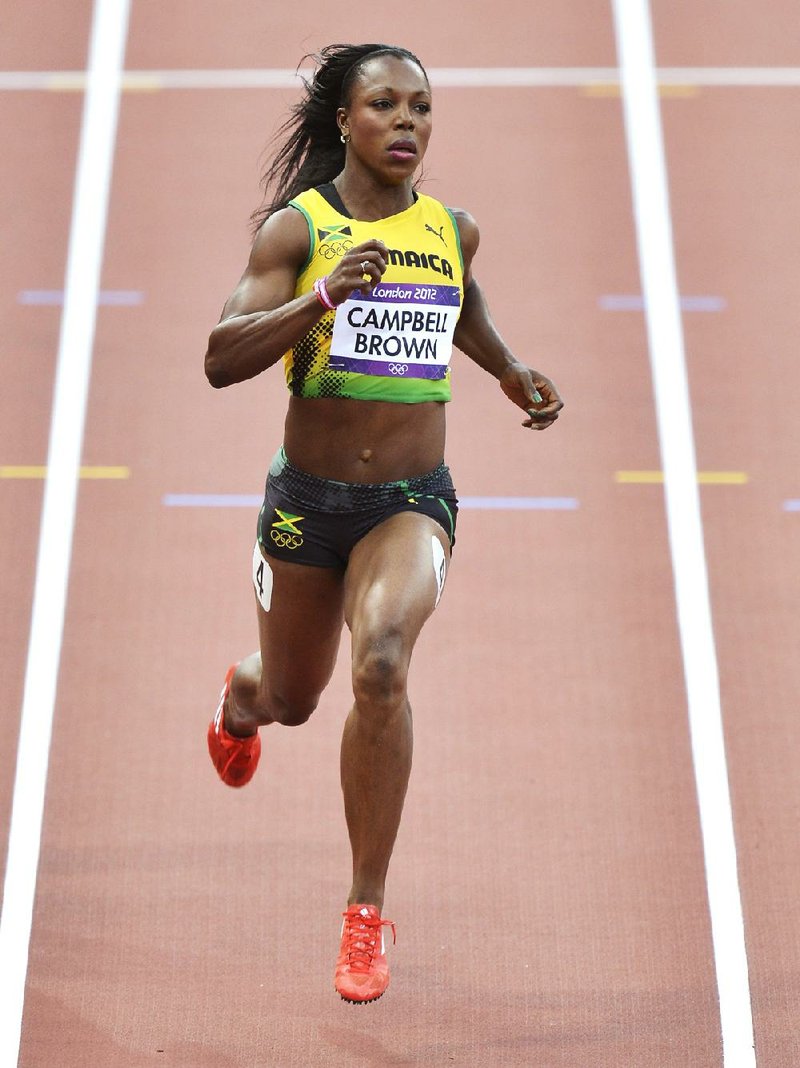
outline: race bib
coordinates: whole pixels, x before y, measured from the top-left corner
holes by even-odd
[[[460,310],[460,292],[458,286],[399,283],[379,283],[367,296],[357,290],[337,308],[329,358],[329,368],[370,375],[438,379],[445,377],[452,353],[452,341]]]

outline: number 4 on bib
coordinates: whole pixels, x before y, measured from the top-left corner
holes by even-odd
[[[263,557],[257,541],[253,551],[252,571],[253,583],[259,602],[266,613],[270,611],[271,599],[273,579],[272,572],[267,561]]]

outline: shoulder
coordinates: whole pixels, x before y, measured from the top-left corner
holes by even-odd
[[[458,231],[464,263],[465,276],[469,274],[470,266],[479,246],[480,238],[480,232],[476,221],[470,213],[462,209],[454,208],[448,208]]]
[[[448,215],[452,221],[456,229],[462,257],[465,279],[469,278],[471,264],[474,256],[477,251],[480,239],[480,232],[476,221],[470,213],[462,209],[450,207],[432,197],[420,193],[420,199],[425,199],[430,205],[435,205],[437,210]]]
[[[480,232],[475,218],[468,212],[462,209],[454,208],[450,208],[449,210],[457,226],[465,256],[469,248],[472,255],[476,251],[480,240]]]
[[[309,235],[305,220],[300,213],[290,208],[284,208],[269,216],[258,230],[253,242],[247,266],[236,287],[223,308],[222,320],[236,316],[274,308],[291,300],[300,269],[309,253]]]
[[[249,269],[252,273],[261,273],[279,266],[291,266],[297,268],[307,259],[310,248],[310,237],[308,221],[302,212],[290,206],[279,210],[267,218],[256,233],[251,250]]]

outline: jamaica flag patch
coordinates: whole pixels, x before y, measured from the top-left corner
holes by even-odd
[[[335,242],[343,240],[347,237],[352,235],[351,227],[348,225],[336,225],[323,228],[318,228],[317,232],[320,242],[328,241]]]

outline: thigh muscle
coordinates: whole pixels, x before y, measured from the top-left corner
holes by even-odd
[[[265,576],[271,584],[270,599],[260,597],[256,592],[264,686],[272,698],[290,704],[316,700],[329,680],[335,665],[343,623],[343,603],[344,587],[342,570],[332,568],[307,566],[269,558],[264,560]]]
[[[408,658],[423,624],[433,611],[441,593],[450,556],[449,539],[438,522],[428,516],[413,512],[405,512],[393,516],[374,528],[354,549],[345,576],[345,617],[353,636],[353,652],[356,657],[362,644],[393,639],[400,644]]]

